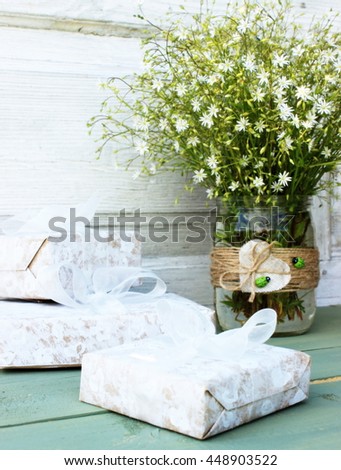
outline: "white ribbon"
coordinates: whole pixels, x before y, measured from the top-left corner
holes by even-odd
[[[274,332],[277,324],[277,313],[272,309],[268,308],[257,311],[241,328],[230,330],[215,335],[215,328],[210,318],[198,309],[196,304],[186,299],[177,298],[173,299],[165,297],[167,288],[165,282],[152,272],[140,268],[124,267],[105,267],[95,269],[92,274],[87,276],[82,270],[72,264],[65,263],[58,266],[49,266],[40,270],[37,277],[39,283],[45,291],[47,297],[61,304],[76,309],[87,307],[88,313],[114,313],[118,312],[126,313],[125,304],[156,301],[156,307],[163,330],[165,334],[158,338],[154,343],[155,350],[153,355],[152,362],[170,364],[187,361],[197,356],[202,356],[216,360],[236,360],[249,349],[268,340]],[[133,292],[131,288],[146,279],[151,279],[155,281],[154,287],[147,292]],[[150,355],[145,360],[151,361]],[[138,358],[143,359],[143,355]]]
[[[240,357],[245,351],[265,342],[272,336],[275,331],[277,323],[277,315],[274,309],[266,308],[255,312],[242,327],[226,331],[206,339],[202,338],[197,342],[196,349],[200,355],[204,355],[213,359],[227,359]]]
[[[95,269],[92,273],[87,274],[75,265],[70,263],[61,263],[60,265],[54,266],[48,266],[42,269],[38,272],[37,279],[45,293],[46,297],[62,305],[77,309],[87,307],[94,313],[102,313],[107,312],[108,305],[113,312],[112,306],[122,306],[127,303],[149,302],[163,296],[166,292],[166,283],[152,272],[144,270],[140,268],[126,267],[103,267]],[[146,279],[153,279],[155,283],[154,287],[147,292],[135,292],[130,289]]]
[[[189,322],[190,312],[186,311],[183,324],[181,316],[172,320],[169,316],[165,321],[165,335],[154,339],[148,344],[147,351],[139,351],[139,344],[130,355],[135,358],[152,363],[157,367],[172,368],[180,364],[193,361],[198,356],[213,360],[236,361],[246,352],[267,341],[274,333],[277,323],[277,314],[273,309],[268,308],[257,311],[242,327],[216,334],[202,321],[200,329],[197,324],[193,331]],[[126,354],[122,348],[122,354]],[[201,317],[196,316],[196,320]]]

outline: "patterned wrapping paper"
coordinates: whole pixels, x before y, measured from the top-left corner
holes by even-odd
[[[29,236],[0,236],[0,298],[15,299],[34,299],[47,300],[46,295],[36,279],[37,274],[41,268],[65,262],[69,262],[84,270],[91,270],[96,267],[103,266],[131,266],[138,267],[141,263],[141,244],[132,233],[127,234],[127,239],[132,241],[123,241],[116,233],[112,242],[97,241],[93,231],[89,231],[89,236],[85,233],[76,235],[76,241],[51,242],[47,238],[35,235]]]
[[[293,350],[265,345],[256,346],[236,361],[214,360],[198,356],[189,360],[181,360],[172,347],[156,338],[84,355],[81,378],[80,400],[164,428],[200,439],[205,439],[281,409],[288,407],[306,399],[308,395],[310,374],[310,358],[307,354]]]
[[[79,366],[85,353],[105,348],[109,348],[123,343],[157,335],[164,332],[159,316],[157,301],[145,302],[124,307],[118,303],[115,308],[111,307],[109,312],[99,306],[97,312],[91,313],[87,310],[75,309],[48,302],[0,301],[0,368],[43,367],[64,367]],[[214,312],[191,301],[173,294],[166,294],[161,298],[168,300],[169,305],[181,315],[181,306],[193,306],[205,315],[210,321],[214,322]]]

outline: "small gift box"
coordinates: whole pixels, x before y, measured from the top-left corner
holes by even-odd
[[[65,262],[70,262],[82,269],[89,270],[99,266],[139,266],[141,262],[141,245],[133,234],[129,234],[130,241],[123,241],[117,233],[110,242],[98,241],[94,231],[90,230],[82,234],[76,233],[74,241],[66,240],[58,242],[49,241],[48,237],[34,235],[18,236],[0,236],[0,298],[15,299],[50,299],[46,292],[37,279],[40,270],[48,266],[55,266]]]
[[[118,301],[111,302],[106,305],[99,303],[95,310],[93,306],[84,309],[80,308],[76,309],[55,303],[14,301],[0,301],[0,368],[43,367],[64,367],[79,366],[85,353],[105,348],[109,348],[127,342],[160,335],[163,331],[160,319],[160,308],[157,298],[124,305]],[[214,315],[212,310],[173,294],[166,294],[160,298],[167,303],[170,313],[179,316],[184,309],[190,308],[205,316],[213,323]]]
[[[99,231],[98,227],[91,229],[88,225],[92,219],[99,201],[97,197],[92,197],[87,201],[73,208],[66,206],[47,206],[32,216],[29,212],[8,219],[0,227],[3,233],[0,237],[0,298],[7,299],[31,299],[48,300],[52,298],[47,294],[51,287],[44,282],[44,286],[38,281],[39,273],[47,267],[56,266],[65,263],[70,263],[85,271],[93,271],[96,267],[131,266],[138,267],[141,263],[141,244],[136,238],[133,232],[125,232],[122,238],[119,232]],[[69,279],[65,276],[62,282],[64,287],[69,288]]]
[[[179,319],[184,315],[192,315],[193,321],[192,329],[197,321],[206,322],[212,329],[215,318],[212,310],[179,296],[166,293],[166,283],[151,271],[131,267],[101,268],[94,269],[90,276],[74,264],[65,264],[58,267],[51,266],[41,270],[38,279],[49,292],[49,297],[57,303],[4,301],[0,302],[0,368],[17,367],[36,367],[77,366],[81,364],[82,357],[85,353],[148,337],[163,334],[164,324],[175,321],[179,325]],[[68,279],[69,286],[65,287],[63,281],[64,277]]]
[[[141,243],[131,234],[130,241],[124,241],[116,234],[112,241],[105,242],[97,241],[93,231],[88,231],[88,238],[78,233],[74,242],[67,240],[60,242],[50,242],[47,237],[27,236],[0,236],[0,298],[15,299],[49,299],[37,278],[40,270],[48,266],[58,265],[67,261],[85,270],[89,270],[99,266],[139,266],[141,262]]]
[[[175,342],[167,335],[85,355],[82,364],[80,400],[95,405],[165,428],[200,439],[204,439],[302,401],[308,397],[310,370],[310,359],[307,354],[292,350],[260,344],[255,329],[251,330],[247,323],[243,328],[215,335],[209,335],[199,341]],[[257,319],[264,325],[264,316],[268,315],[270,308]],[[276,314],[272,315],[272,333],[276,324]]]

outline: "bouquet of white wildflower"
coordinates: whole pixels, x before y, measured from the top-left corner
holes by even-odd
[[[113,98],[103,103],[101,116],[91,119],[89,126],[102,122],[104,144],[109,140],[115,142],[115,150],[130,148],[132,153],[131,161],[140,159],[143,173],[154,174],[162,168],[190,172],[192,183],[205,186],[209,198],[218,197],[228,201],[233,196],[249,196],[270,200],[275,195],[284,195],[290,202],[297,194],[309,196],[336,183],[332,179],[321,178],[327,173],[336,169],[340,159],[340,113],[341,107],[340,84],[340,36],[332,30],[333,20],[326,18],[313,24],[305,31],[292,16],[292,8],[288,1],[258,3],[246,0],[233,5],[228,4],[226,14],[215,16],[210,9],[194,15],[178,15],[172,22],[167,18],[168,28],[158,27],[143,40],[145,71],[130,77],[111,78],[105,86],[112,92]]]

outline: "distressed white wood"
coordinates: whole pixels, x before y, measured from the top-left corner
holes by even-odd
[[[326,261],[322,261],[320,265],[321,271],[321,276],[317,290],[317,297],[318,305],[323,306],[336,305],[340,305],[340,297],[341,275],[341,264],[339,256],[333,256],[332,260]]]
[[[140,12],[140,4],[143,12],[148,19],[159,21],[167,11],[178,12],[180,6],[184,5],[187,11],[192,13],[200,10],[200,0],[131,0],[127,1],[123,0],[75,0],[71,1],[67,0],[58,0],[57,2],[36,0],[31,1],[19,0],[0,0],[0,13],[10,13],[19,17],[23,15],[41,16],[68,19],[87,20],[102,22],[112,22],[130,24],[142,24],[134,15]],[[308,0],[304,1],[296,0],[291,1],[297,12],[302,12],[305,14],[304,23],[308,24],[312,16],[320,16],[330,9],[336,11],[340,11],[340,4],[339,0],[328,0],[326,3],[321,0]],[[219,0],[215,2],[214,11],[217,13],[224,13],[227,2],[224,0]],[[202,2],[205,6],[206,1]]]
[[[76,204],[98,190],[102,199],[98,212],[104,225],[107,215],[116,215],[123,207],[131,214],[138,208],[147,218],[140,231],[148,239],[143,243],[144,264],[158,272],[169,285],[169,289],[206,305],[212,305],[213,293],[209,281],[209,254],[212,243],[209,237],[197,244],[188,242],[188,236],[192,234],[190,228],[180,224],[179,241],[174,243],[170,238],[160,244],[147,237],[150,219],[158,214],[166,217],[172,227],[176,216],[207,215],[208,208],[205,191],[201,189],[191,194],[183,190],[184,179],[176,174],[164,174],[157,178],[132,180],[132,173],[117,167],[108,147],[100,160],[95,160],[96,134],[88,136],[86,125],[89,118],[98,113],[100,104],[106,95],[96,85],[111,75],[126,75],[139,70],[141,65],[139,38],[143,33],[144,24],[134,16],[138,11],[138,1],[101,0],[21,1],[0,1],[0,173],[2,180],[0,187],[0,218],[28,208],[38,208],[49,203]],[[318,301],[321,306],[341,302],[340,282],[341,262],[341,213],[339,201],[335,200],[331,206],[314,204],[314,216],[322,269],[321,282],[318,291]],[[179,5],[184,4],[189,11],[198,11],[200,0],[145,0],[143,8],[146,16],[160,23],[169,7],[178,12]],[[301,22],[306,26],[314,15],[320,16],[330,8],[341,11],[340,0],[312,0],[303,2],[295,1],[296,10],[305,14]],[[225,0],[216,0],[216,12],[224,12],[226,4]],[[175,198],[180,198],[180,202],[175,204]],[[340,17],[336,25],[341,26]]]

